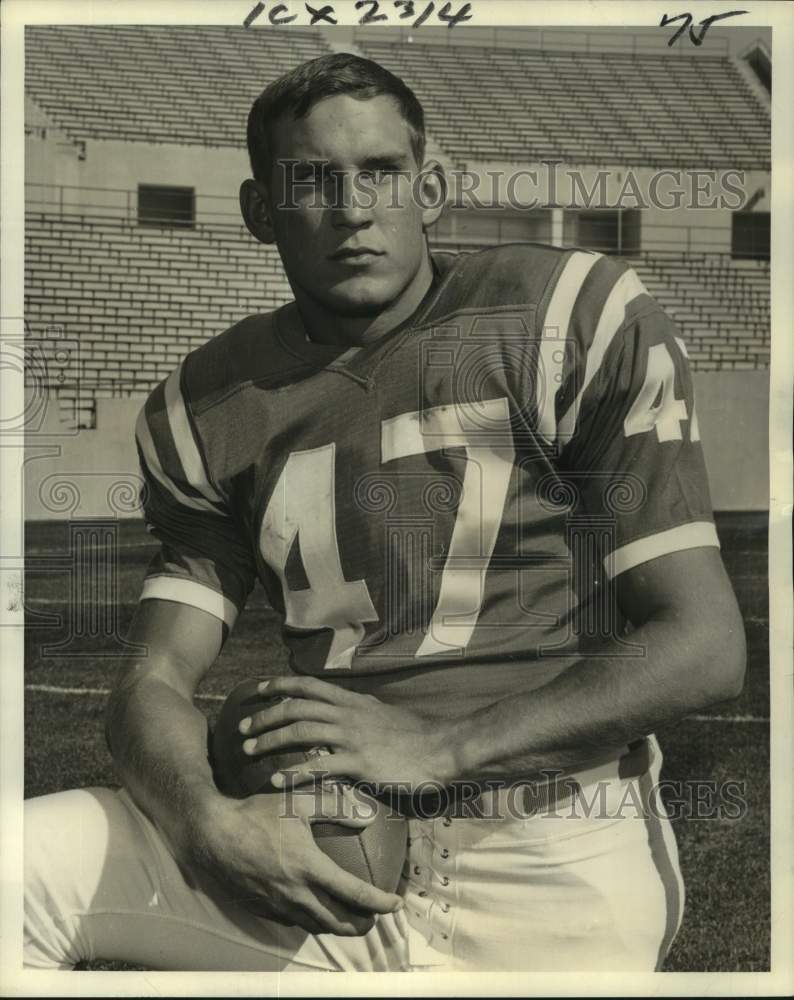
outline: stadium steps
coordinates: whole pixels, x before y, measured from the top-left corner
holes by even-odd
[[[246,117],[252,101],[268,83],[300,62],[329,52],[319,33],[292,29],[288,32],[259,32],[236,27],[210,26],[199,29],[185,26],[87,26],[30,27],[26,29],[26,87],[33,100],[70,136],[77,139],[104,139],[239,147],[244,145]]]
[[[271,310],[292,297],[276,251],[255,242],[240,226],[223,226],[176,229],[140,227],[123,220],[80,215],[59,217],[29,210],[26,216],[26,314],[32,325],[32,335],[52,324],[61,325],[67,337],[79,340],[79,352],[69,373],[73,384],[61,393],[65,405],[74,406],[77,421],[90,427],[97,389],[115,395],[143,395],[172,370],[184,355],[247,314]],[[769,265],[733,261],[720,255],[641,255],[630,260],[651,292],[673,314],[687,342],[694,369],[764,367],[769,359]]]
[[[434,116],[434,131],[444,133],[447,151],[459,161],[506,159],[525,162],[528,155],[522,124],[541,125],[540,147],[529,150],[532,160],[549,156],[569,162],[748,169],[769,169],[769,116],[731,61],[723,57],[694,56],[671,59],[665,57],[479,48],[475,46],[400,45],[383,42],[361,43],[365,52],[405,78]],[[681,93],[689,94],[687,105],[682,105]],[[551,140],[551,149],[542,139],[547,134]],[[439,81],[445,81],[446,89],[439,92]],[[441,127],[438,118],[446,117],[446,125]],[[452,83],[456,93],[447,94]]]
[[[748,169],[770,169],[769,114],[730,59],[699,53],[684,57],[594,53],[364,41],[360,49],[406,79],[424,103],[429,128],[455,162],[560,159],[572,163]],[[320,33],[295,29],[268,33],[235,27],[139,26],[28,27],[27,32],[26,86],[33,100],[71,137],[240,147],[244,145],[245,119],[252,100],[268,82],[298,63],[329,51]]]
[[[770,354],[769,269],[763,261],[754,269],[743,268],[726,255],[644,254],[630,260],[649,291],[673,318],[683,334],[694,369],[722,368],[749,369],[767,367]],[[754,274],[748,282],[747,273]]]
[[[207,231],[139,227],[123,221],[80,216],[57,218],[30,211],[26,217],[26,312],[35,330],[53,323],[63,326],[66,336],[78,338],[80,352],[69,373],[75,388],[62,391],[63,401],[73,403],[82,426],[90,426],[96,387],[111,388],[115,395],[144,394],[166,376],[184,355],[247,314],[270,310],[291,297],[277,252],[254,242],[237,227]]]

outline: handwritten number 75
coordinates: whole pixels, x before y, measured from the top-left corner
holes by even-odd
[[[702,27],[698,35],[694,32],[692,26],[692,13],[684,13],[671,17],[664,13],[659,25],[663,27],[678,21],[683,21],[681,25],[668,41],[668,46],[672,46],[688,27],[691,42],[697,46],[702,45],[706,34],[708,30],[714,22],[727,18],[747,13],[744,9],[710,16],[697,23]]]

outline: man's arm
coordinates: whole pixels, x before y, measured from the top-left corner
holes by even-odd
[[[547,769],[572,767],[609,748],[616,749],[666,723],[738,694],[742,687],[745,663],[744,627],[717,548],[700,547],[665,555],[621,573],[616,582],[621,608],[635,627],[629,641],[642,647],[645,655],[625,657],[625,647],[603,646],[602,655],[585,658],[546,685],[526,693],[516,693],[470,715],[448,721],[428,721],[415,713],[383,704],[372,696],[353,693],[314,678],[281,677],[268,683],[268,693],[290,696],[290,700],[256,714],[245,733],[247,752],[261,753],[296,745],[328,744],[336,751],[323,762],[329,774],[367,781],[423,783],[528,776]],[[311,769],[290,768],[294,781],[313,781]]]
[[[146,645],[149,653],[121,671],[108,704],[107,740],[122,781],[141,808],[162,831],[179,861],[195,864],[212,874],[231,896],[255,911],[287,924],[296,924],[314,933],[363,934],[372,926],[374,913],[394,911],[402,902],[396,895],[385,893],[340,869],[317,848],[310,832],[314,796],[296,796],[294,816],[285,816],[280,795],[255,796],[244,800],[227,799],[216,789],[207,756],[207,722],[192,701],[197,686],[219,654],[226,633],[221,620],[195,607],[163,600],[141,601],[129,635],[132,641]],[[329,811],[340,807],[329,791],[326,804]]]
[[[188,605],[158,600],[140,601],[129,634],[130,640],[145,645],[149,654],[120,669],[110,698],[106,719],[107,741],[122,781],[145,812],[161,827],[177,857],[185,861],[196,846],[191,840],[192,823],[218,795],[207,757],[207,724],[204,716],[191,701],[199,684],[219,654],[224,640],[225,626],[220,620]]]
[[[110,700],[107,729],[108,743],[125,786],[144,812],[157,824],[177,858],[210,872],[223,892],[251,910],[316,933],[359,934],[369,929],[376,913],[396,909],[401,901],[396,895],[383,893],[338,867],[315,845],[309,825],[336,810],[346,825],[362,827],[368,821],[353,815],[346,798],[322,789],[315,808],[310,796],[295,796],[287,817],[281,795],[257,795],[241,800],[223,797],[215,788],[207,754],[207,724],[191,701],[199,683],[212,665],[255,583],[256,563],[253,548],[237,514],[207,474],[212,463],[193,411],[193,369],[207,363],[194,353],[152,392],[141,409],[135,428],[144,486],[142,497],[146,525],[162,545],[148,569],[130,639],[147,647],[148,653],[122,670]]]
[[[616,581],[619,605],[635,627],[629,641],[644,648],[643,657],[609,656],[614,647],[605,646],[601,655],[582,660],[542,688],[503,700],[456,722],[451,767],[454,777],[478,779],[507,773],[522,774],[570,766],[611,746],[618,748],[664,724],[740,693],[745,671],[745,644],[743,623],[717,548],[703,547],[665,555],[620,574]]]

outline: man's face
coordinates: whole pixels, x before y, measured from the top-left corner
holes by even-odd
[[[297,296],[301,292],[336,314],[355,316],[375,315],[398,299],[418,273],[426,252],[421,205],[415,203],[410,177],[399,177],[399,173],[417,173],[408,127],[395,100],[385,95],[362,101],[341,94],[318,102],[303,119],[284,118],[275,124],[273,139],[273,165],[270,198],[271,221],[284,267]]]

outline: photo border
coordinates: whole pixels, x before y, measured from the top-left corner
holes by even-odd
[[[276,995],[380,996],[385,995],[619,995],[783,995],[792,991],[792,776],[792,591],[791,526],[792,504],[792,319],[794,312],[792,237],[794,230],[793,192],[794,140],[785,108],[793,106],[794,11],[790,3],[746,3],[741,25],[772,26],[775,62],[772,112],[772,350],[770,370],[770,491],[769,535],[772,879],[771,972],[759,973],[576,974],[438,973],[337,973],[258,973],[78,972],[71,975],[21,970],[22,789],[23,785],[22,712],[24,689],[22,607],[23,513],[20,483],[23,441],[0,435],[0,588],[0,706],[2,810],[0,989],[4,995],[35,996]],[[254,6],[252,0],[205,3],[173,0],[169,3],[4,0],[1,13],[2,162],[0,204],[0,317],[7,317],[0,333],[24,314],[24,25],[55,23],[240,24]],[[698,0],[673,5],[650,2],[573,2],[551,5],[538,0],[472,0],[477,16],[473,26],[602,27],[609,24],[637,28],[658,26],[662,15],[689,9],[697,20],[730,7]],[[3,417],[24,409],[24,390],[21,372],[0,370]],[[333,0],[339,24],[357,24],[353,0]],[[252,30],[282,30],[266,27],[260,20]]]

